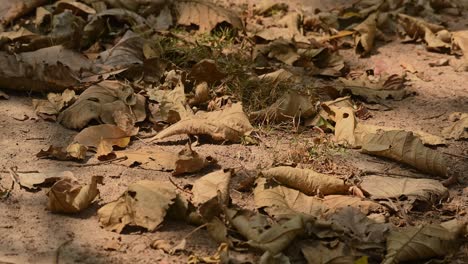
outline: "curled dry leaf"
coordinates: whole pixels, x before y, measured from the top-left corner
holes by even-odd
[[[289,65],[293,65],[301,56],[298,54],[297,49],[293,42],[282,39],[277,39],[267,45],[261,46],[260,44],[255,51],[256,55],[253,57],[258,58],[260,54],[262,54],[271,59],[275,59]]]
[[[251,119],[259,121],[276,122],[286,121],[298,118],[302,119],[304,118],[308,118],[314,115],[316,111],[315,112],[314,99],[310,96],[301,94],[293,90],[289,90],[280,98],[274,103],[270,106],[265,109],[259,110],[261,111],[252,112],[249,116]]]
[[[455,123],[443,129],[442,134],[443,134],[445,138],[450,139],[460,140],[461,139],[468,139],[468,113],[464,113],[456,112],[450,115],[449,119],[453,121]]]
[[[2,1],[2,5],[0,9],[0,24],[6,25],[11,22],[15,19],[20,17],[28,13],[33,10],[37,7],[47,3],[47,0],[11,0],[7,1]]]
[[[56,182],[47,193],[49,199],[47,209],[53,212],[68,213],[77,213],[87,208],[99,193],[97,186],[98,183],[102,185],[103,176],[92,176],[90,184],[83,186],[74,178],[70,177],[64,178]]]
[[[330,175],[319,173],[309,169],[303,169],[282,166],[261,171],[261,175],[267,178],[272,179],[288,187],[298,190],[307,195],[311,195],[320,194],[324,195],[335,194],[346,194],[351,186],[344,182],[344,180],[336,178]]]
[[[338,78],[342,84],[335,87],[340,93],[346,93],[348,92],[352,94],[363,98],[370,103],[379,103],[387,99],[401,100],[412,93],[405,89],[405,76],[393,75],[388,76],[384,75],[377,76],[371,75],[363,74],[358,78],[352,79]]]
[[[448,226],[445,222],[439,225],[435,224],[429,224],[418,227],[410,227],[392,230],[387,238],[387,253],[382,263],[385,264],[390,264],[408,261],[414,261],[445,256],[457,248],[457,239],[461,234],[466,225],[466,222],[454,220],[456,221]],[[446,225],[449,229],[445,228]]]
[[[129,86],[116,81],[103,81],[86,89],[79,97],[75,103],[58,115],[58,121],[67,128],[76,129],[80,129],[84,127],[92,120],[96,120],[108,124],[116,124],[114,113],[117,112],[127,113],[129,116],[134,117],[135,122],[143,121],[146,117],[145,103],[145,99],[142,95],[134,94],[133,89]]]
[[[210,156],[205,157],[192,150],[188,144],[186,147],[177,153],[165,151],[161,149],[149,148],[145,148],[137,150],[130,150],[116,151],[115,153],[117,158],[126,157],[126,159],[119,162],[119,163],[130,167],[137,166],[149,170],[172,171],[172,175],[180,175],[186,173],[191,173],[199,171],[207,166],[216,163],[216,160]]]
[[[99,223],[107,230],[121,232],[125,226],[137,226],[145,228],[149,231],[154,231],[163,221],[167,211],[174,202],[177,196],[176,192],[169,186],[162,182],[143,180],[130,185],[123,195],[115,201],[108,203],[98,210]]]
[[[244,112],[243,112],[241,103],[236,103],[220,111],[208,112],[198,112],[197,114],[182,120],[167,128],[151,139],[151,141],[161,139],[175,135],[185,134],[194,135],[210,135],[215,141],[224,140],[228,141],[239,142],[243,136],[250,134],[253,128]]]
[[[199,83],[201,84],[196,85],[194,95],[188,100],[188,104],[191,106],[196,106],[207,103],[210,99],[210,90],[207,83],[205,82]]]
[[[9,172],[14,174],[13,177],[18,180],[18,182],[21,186],[31,190],[35,190],[39,189],[41,185],[45,185],[53,183],[63,178],[68,177],[73,177],[73,173],[69,171],[53,171],[38,173],[21,173],[14,171]]]
[[[376,34],[377,29],[377,25],[378,13],[373,13],[365,20],[354,28],[355,32],[354,37],[355,48],[355,52],[363,56],[370,53],[374,45],[374,41]]]
[[[272,25],[268,27],[265,27],[255,33],[255,36],[267,41],[273,41],[277,40],[282,39],[290,41],[300,41],[307,40],[303,35],[299,28],[299,24],[301,19],[301,15],[296,12],[289,12],[278,20]]]
[[[36,157],[40,158],[44,158],[53,159],[64,161],[75,160],[84,160],[86,156],[87,148],[87,147],[77,143],[73,143],[75,144],[70,144],[67,148],[52,146],[51,146],[46,150],[41,150],[38,154],[37,152]]]
[[[362,151],[365,153],[388,158],[410,165],[424,172],[445,177],[447,176],[447,167],[446,162],[442,154],[434,150],[424,146],[421,140],[410,132],[399,130],[392,131],[385,131],[374,134],[369,134],[363,137]]]
[[[49,93],[47,97],[49,100],[43,100],[33,99],[32,103],[36,114],[37,114],[45,119],[59,114],[61,110],[65,107],[67,107],[71,104],[76,100],[75,91],[67,89],[61,94],[55,93]]]
[[[226,74],[220,71],[217,66],[215,61],[210,59],[203,59],[194,65],[191,70],[188,76],[188,78],[192,79],[199,83],[203,82],[207,82],[210,85],[220,81],[227,76],[226,75]]]
[[[448,197],[448,189],[442,185],[439,181],[430,179],[395,178],[391,177],[375,176],[367,176],[362,179],[361,188],[371,195],[371,199],[389,199],[387,198],[402,200],[399,198],[406,197],[409,203],[413,204],[417,202],[429,207]]]
[[[233,28],[238,29],[242,29],[243,25],[242,21],[232,10],[228,10],[222,7],[216,5],[210,2],[201,0],[185,0],[176,2],[176,12],[178,13],[177,20],[177,24],[186,26],[190,26],[193,24],[198,26],[200,32],[209,32],[213,29],[219,24],[223,22],[230,24]]]
[[[114,125],[103,124],[103,125],[92,126],[87,128],[83,130],[74,137],[73,142],[78,143],[84,146],[89,147],[96,149],[98,157],[102,157],[107,155],[111,153],[113,149],[113,146],[126,147],[130,141],[130,136],[124,131],[118,127]]]
[[[222,202],[226,205],[229,201],[229,187],[232,171],[228,169],[213,172],[206,175],[195,181],[192,189],[193,195],[192,201],[195,206],[198,206],[205,203],[214,198],[219,194]]]

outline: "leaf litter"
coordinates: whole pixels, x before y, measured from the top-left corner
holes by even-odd
[[[189,263],[230,261],[237,250],[261,252],[258,263],[288,263],[297,259],[311,263],[378,263],[397,263],[445,256],[455,250],[460,237],[466,236],[466,222],[455,218],[445,223],[414,226],[409,220],[403,228],[388,223],[416,208],[428,212],[453,194],[437,179],[360,175],[345,177],[333,170],[325,174],[310,168],[269,165],[257,168],[251,205],[239,202],[238,193],[231,192],[231,181],[237,181],[237,171],[220,164],[214,172],[207,171],[218,161],[205,153],[204,144],[192,151],[192,138],[181,151],[168,151],[165,139],[177,135],[210,136],[213,144],[229,142],[247,144],[250,138],[261,136],[266,126],[294,125],[296,130],[315,127],[324,141],[331,139],[325,132],[333,132],[335,142],[349,148],[359,148],[361,152],[393,160],[434,176],[451,177],[453,168],[448,156],[430,146],[449,144],[451,139],[466,140],[466,113],[455,113],[448,119],[454,123],[442,131],[443,138],[429,133],[372,125],[360,120],[372,117],[365,104],[354,104],[358,100],[385,106],[393,100],[403,100],[414,93],[408,87],[406,76],[373,69],[356,72],[349,69],[348,60],[340,54],[340,48],[352,47],[358,56],[372,56],[379,48],[376,41],[389,39],[389,29],[401,36],[404,42],[423,43],[429,51],[462,56],[462,63],[455,69],[466,70],[467,44],[465,31],[451,32],[436,22],[440,11],[461,14],[464,6],[440,1],[423,4],[410,1],[360,1],[345,8],[325,12],[318,9],[311,15],[291,9],[288,4],[265,1],[254,9],[238,12],[207,1],[184,0],[170,5],[163,1],[108,1],[98,2],[60,1],[52,5],[39,1],[11,1],[1,11],[0,56],[4,62],[0,68],[0,85],[2,89],[48,93],[46,99],[33,99],[33,107],[39,117],[78,131],[67,147],[51,146],[37,154],[37,158],[51,158],[63,161],[86,161],[88,150],[95,151],[98,159],[129,167],[170,173],[189,183],[181,187],[170,178],[171,183],[151,179],[130,183],[118,199],[100,205],[96,215],[104,230],[125,233],[134,226],[152,232],[175,220],[198,226],[194,231],[205,230],[221,246],[211,258],[190,254]],[[103,176],[93,176],[89,184],[83,185],[68,171],[29,173],[11,170],[12,180],[30,191],[54,183],[47,193],[49,200],[47,207],[52,212],[77,213],[89,207],[99,194],[98,184],[102,184]],[[168,246],[165,240],[154,240],[150,246],[170,254],[185,253],[190,233],[177,244]],[[333,88],[327,92],[334,101],[322,101],[319,78],[324,78]],[[26,24],[22,17],[37,7],[36,12]],[[142,141],[145,147],[133,147],[142,137],[151,139]],[[416,73],[420,71],[405,63],[406,70]],[[448,61],[441,61],[434,66],[447,65]],[[350,93],[354,98],[339,98]],[[195,172],[199,179],[188,178]],[[259,130],[251,124],[261,123]]]

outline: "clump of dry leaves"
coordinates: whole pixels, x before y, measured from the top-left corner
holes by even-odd
[[[48,93],[47,99],[33,99],[33,106],[38,116],[78,131],[68,146],[53,146],[38,153],[36,157],[70,161],[88,162],[94,154],[100,161],[181,175],[201,173],[189,192],[184,192],[165,182],[148,180],[131,183],[118,199],[100,207],[97,213],[100,225],[107,230],[121,233],[127,227],[141,227],[152,233],[171,218],[203,227],[220,246],[213,256],[190,256],[188,263],[231,263],[230,252],[252,250],[262,253],[256,263],[288,263],[298,260],[309,263],[396,263],[442,257],[456,250],[461,237],[466,236],[466,219],[455,218],[440,224],[400,227],[388,223],[388,217],[398,217],[415,209],[428,210],[449,197],[448,185],[436,178],[417,179],[374,175],[343,179],[337,175],[320,173],[311,169],[277,166],[260,170],[253,181],[253,208],[245,208],[232,202],[231,179],[236,172],[228,168],[207,172],[216,166],[216,158],[194,151],[191,147],[207,140],[214,144],[259,144],[254,124],[280,126],[285,123],[308,129],[312,126],[323,133],[332,132],[336,143],[368,154],[390,159],[410,166],[426,174],[443,178],[456,177],[458,172],[452,170],[452,158],[429,146],[446,145],[449,139],[467,140],[468,113],[455,113],[450,116],[453,125],[443,130],[442,137],[422,132],[366,124],[367,110],[359,101],[385,106],[386,100],[401,100],[415,94],[406,86],[406,76],[372,71],[351,72],[340,53],[341,48],[352,45],[359,56],[372,56],[376,49],[375,40],[388,38],[391,33],[398,34],[404,42],[422,43],[430,51],[453,54],[463,58],[457,70],[468,70],[468,31],[450,32],[437,21],[436,11],[465,12],[462,1],[358,1],[344,8],[308,14],[289,9],[288,2],[264,1],[253,10],[237,12],[204,0],[158,1],[28,1],[2,1],[0,41],[0,88]],[[76,213],[89,207],[99,194],[98,185],[111,180],[97,175],[85,186],[68,171],[23,173],[11,168],[12,179],[24,189],[34,190],[49,184],[47,209],[53,212]],[[318,78],[331,79],[330,100],[321,102]],[[150,245],[171,254],[183,249],[184,242],[173,248],[159,239]],[[175,144],[187,140],[177,153],[156,145],[170,141]],[[131,143],[136,140],[145,140],[145,148],[135,149]],[[0,195],[7,196],[2,186]]]

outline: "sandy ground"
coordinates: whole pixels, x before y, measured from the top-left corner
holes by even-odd
[[[7,169],[16,165],[20,171],[36,170],[40,171],[59,170],[71,170],[81,183],[88,183],[93,175],[104,175],[105,185],[100,187],[101,197],[92,207],[74,216],[53,214],[45,210],[47,202],[46,188],[34,193],[21,190],[16,185],[9,199],[0,202],[0,263],[186,263],[189,253],[180,253],[174,256],[150,248],[150,242],[156,239],[164,239],[177,243],[196,227],[176,222],[165,222],[161,228],[153,233],[132,232],[127,234],[119,234],[106,231],[99,226],[96,214],[98,207],[119,197],[128,184],[143,179],[160,180],[168,183],[169,173],[150,171],[111,164],[87,167],[68,167],[77,163],[37,159],[35,154],[51,145],[66,145],[76,132],[64,128],[58,124],[44,121],[34,115],[30,96],[9,92],[10,100],[0,100],[0,184],[10,187],[11,181]],[[418,94],[400,101],[388,101],[391,111],[371,111],[373,117],[367,121],[373,124],[398,127],[410,130],[422,130],[439,136],[442,129],[450,124],[447,116],[454,111],[468,112],[468,72],[455,72],[451,66],[431,67],[427,63],[436,61],[440,58],[451,58],[451,64],[457,64],[456,58],[446,55],[427,52],[421,45],[404,45],[396,41],[385,44],[381,43],[371,58],[357,58],[350,49],[342,52],[352,69],[366,69],[378,66],[392,73],[402,73],[401,63],[410,64],[424,75],[425,81],[411,74],[410,89]],[[302,135],[280,132],[261,133],[265,142],[257,146],[204,144],[195,148],[199,153],[215,157],[222,168],[234,168],[240,171],[234,178],[234,184],[247,177],[247,171],[270,166],[274,160],[281,159],[297,146],[321,135],[307,130]],[[392,172],[408,172],[409,168],[393,162],[374,158],[348,149],[343,153],[333,152],[329,157],[339,166],[349,167],[351,163],[362,170],[381,170],[391,168]],[[202,229],[187,239],[187,250],[202,256],[216,252],[217,246]],[[460,179],[461,183],[451,187],[452,203],[462,204],[465,209],[468,201],[462,197],[467,195],[466,188],[468,179],[466,175]],[[437,148],[442,151],[457,155],[468,156],[468,142],[449,141],[447,146]],[[251,207],[251,194],[232,191],[234,203]],[[175,178],[176,185],[182,186],[195,180],[208,170],[195,175]],[[175,151],[183,148],[183,140],[170,145],[160,145],[165,149]],[[112,251],[105,249],[113,241],[119,241],[120,248]],[[129,149],[136,149],[144,145],[142,141],[136,139]],[[467,172],[466,159],[452,157],[462,163]],[[436,214],[435,221],[443,220],[445,216]],[[466,255],[468,250],[466,246],[459,252]],[[255,256],[245,255],[247,259],[255,260]],[[20,122],[26,114],[28,119]],[[89,163],[97,162],[92,158]]]

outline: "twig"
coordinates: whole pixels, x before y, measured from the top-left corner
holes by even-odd
[[[464,159],[468,159],[468,156],[456,154],[451,153],[447,152],[443,152],[443,154],[444,154],[460,158]]]
[[[362,171],[362,174],[366,175],[370,174],[385,175],[401,176],[404,177],[411,177],[411,175],[394,173],[388,172],[383,172],[368,170],[364,171]]]
[[[124,157],[121,157],[113,159],[110,160],[97,163],[87,164],[70,164],[66,166],[68,167],[85,167],[96,166],[103,165],[111,163],[115,161],[126,160],[127,158],[127,156],[122,156]]]
[[[177,185],[173,180],[171,176],[168,176],[169,181],[178,189],[182,191],[192,195],[192,192],[186,190]]]
[[[33,138],[35,137],[31,138],[26,138],[26,140],[44,140],[47,138],[41,137]]]
[[[17,171],[15,170],[16,173],[38,173],[40,172],[36,170],[26,171]],[[10,170],[1,170],[0,173],[10,173]]]
[[[186,235],[184,237],[182,240],[186,239],[192,235],[197,231],[207,226],[208,224],[206,223],[204,224],[199,226],[190,232]]]
[[[435,115],[423,118],[421,119],[426,120],[442,117],[440,116],[443,116],[445,114],[446,114],[447,111],[445,111],[440,114]]]

